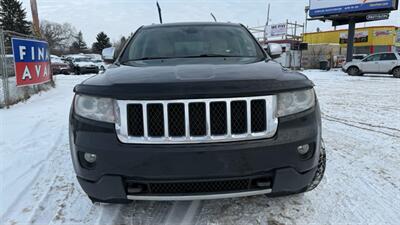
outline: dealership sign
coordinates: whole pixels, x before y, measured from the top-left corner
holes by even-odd
[[[285,23],[279,23],[281,24],[269,25],[271,26],[266,26],[265,33],[265,37],[273,37],[285,35],[287,34],[287,24]]]
[[[51,79],[50,59],[48,43],[47,42],[29,39],[12,38],[12,46],[15,65],[15,73],[17,84],[17,86],[22,86],[38,84],[44,83],[50,81]]]
[[[397,8],[398,0],[310,0],[310,17],[326,16],[340,14],[362,12],[368,11],[385,10],[392,10]]]

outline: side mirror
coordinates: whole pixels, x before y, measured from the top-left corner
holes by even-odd
[[[115,59],[115,47],[108,47],[110,48],[106,48],[102,50],[102,57],[104,61],[109,63],[113,63]]]
[[[268,43],[268,52],[269,54],[273,59],[278,58],[282,55],[283,51],[281,45],[279,44],[274,43],[270,43],[269,45]]]

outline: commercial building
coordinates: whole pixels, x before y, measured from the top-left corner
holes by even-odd
[[[354,54],[368,54],[391,51],[395,51],[400,52],[400,27],[394,26],[370,26],[372,27],[357,28],[355,35],[355,43]],[[325,45],[338,44],[342,48],[346,48],[348,37],[347,39],[348,30],[335,30],[332,31],[309,33],[304,34],[304,42],[314,45]]]

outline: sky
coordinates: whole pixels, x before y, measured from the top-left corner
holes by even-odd
[[[118,40],[122,35],[126,36],[133,32],[142,25],[147,25],[159,22],[157,9],[155,0],[70,0],[66,1],[54,0],[37,0],[39,15],[40,20],[47,20],[61,23],[68,22],[83,32],[84,38],[89,47],[95,40],[96,34],[103,30],[113,41]],[[309,4],[309,0],[159,0],[163,16],[163,22],[212,21],[211,12],[215,15],[218,21],[241,23],[249,27],[263,26],[267,18],[267,4],[271,3],[270,22],[272,24],[285,22],[287,19],[292,22],[304,23],[305,19],[305,14],[304,7]],[[391,12],[390,19],[385,21],[369,22],[366,25],[391,25],[400,26],[400,11]],[[315,31],[318,27],[322,30],[329,30],[333,29],[330,22],[313,21],[308,23],[308,32]],[[27,10],[28,18],[31,19],[30,0],[22,0],[24,6]],[[365,25],[363,22],[358,27]]]

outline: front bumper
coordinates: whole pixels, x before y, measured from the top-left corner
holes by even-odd
[[[305,112],[284,118],[280,118],[277,132],[274,138],[239,142],[177,145],[125,144],[119,142],[113,125],[89,120],[79,117],[71,113],[70,120],[70,144],[74,168],[79,182],[83,189],[90,197],[105,201],[126,199],[137,200],[179,200],[210,199],[232,197],[239,197],[259,194],[282,195],[304,191],[311,182],[314,176],[318,162],[321,137],[321,125],[319,107],[318,106]],[[221,188],[214,191],[203,189],[202,185],[218,185],[236,184],[245,180],[249,185],[245,188],[238,189],[232,188]],[[80,155],[84,152],[97,154],[97,160],[94,168],[85,168]],[[309,143],[312,147],[311,154],[305,158],[297,152],[297,146]],[[169,191],[153,191],[155,185],[171,188],[176,188]],[[186,188],[181,187],[174,184],[184,184]],[[131,189],[137,190],[132,193]]]

